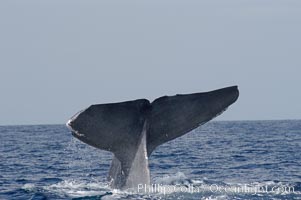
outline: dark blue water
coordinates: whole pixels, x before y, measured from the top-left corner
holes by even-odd
[[[253,121],[231,122],[211,122],[180,138],[160,146],[150,158],[150,167],[153,185],[162,186],[161,190],[155,190],[144,193],[133,193],[129,191],[112,190],[108,186],[106,178],[112,156],[110,153],[93,148],[73,138],[67,128],[63,125],[15,126],[0,126],[0,199],[142,199],[301,199],[301,121]]]

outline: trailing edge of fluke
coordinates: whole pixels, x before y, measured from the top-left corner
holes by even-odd
[[[108,179],[112,187],[120,189],[137,188],[137,184],[150,184],[150,174],[148,166],[148,158],[157,146],[181,136],[209,121],[224,111],[238,99],[239,93],[237,86],[233,86],[208,92],[170,96],[164,96],[157,99],[150,103],[147,99],[141,99],[117,103],[102,104],[92,105],[73,116],[67,123],[68,128],[70,129],[74,137],[94,147],[104,150],[112,152],[114,156],[109,173]]]

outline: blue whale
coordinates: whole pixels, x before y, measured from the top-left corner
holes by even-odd
[[[70,119],[66,125],[71,131],[73,136],[77,138],[83,142],[100,149],[112,152],[114,155],[108,177],[111,187],[119,189],[137,188],[139,184],[150,185],[150,173],[148,165],[148,159],[156,147],[160,145],[183,135],[203,124],[209,121],[223,112],[238,99],[239,93],[237,86],[233,86],[208,92],[201,93],[185,94],[170,96],[163,96],[151,102],[146,99],[141,99],[117,103],[101,104],[93,105],[79,112]]]

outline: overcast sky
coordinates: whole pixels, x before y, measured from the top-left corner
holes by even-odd
[[[1,0],[0,5],[0,125],[27,124],[63,124],[76,112],[92,104],[114,102],[143,98],[153,100],[159,96],[206,91],[238,84],[240,91],[240,99],[216,120],[300,119],[301,117],[301,1],[280,0],[231,0],[177,1],[173,0],[163,1],[98,1],[57,0],[45,1],[27,1]]]

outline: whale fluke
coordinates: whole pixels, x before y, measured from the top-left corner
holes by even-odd
[[[157,146],[181,136],[207,122],[223,112],[229,106],[237,100],[239,93],[237,86],[233,86],[209,92],[160,97],[151,103],[145,99],[116,103],[92,105],[86,109],[73,116],[67,123],[73,135],[80,140],[90,145],[100,149],[112,152],[114,156],[109,173],[109,179],[112,187],[121,189],[132,188],[137,188],[137,184],[150,184],[150,175],[148,165],[148,158]]]

